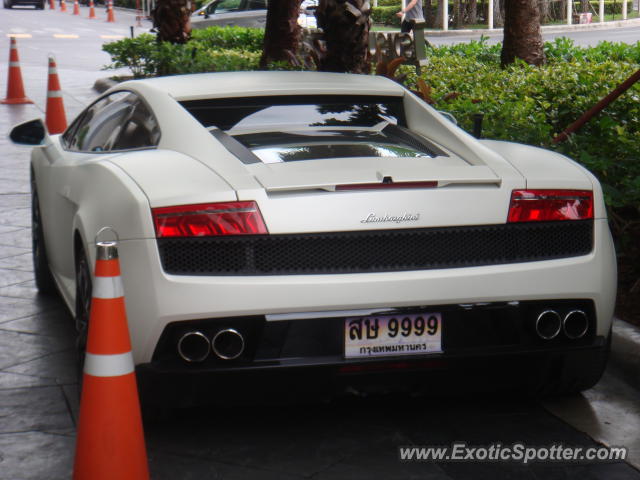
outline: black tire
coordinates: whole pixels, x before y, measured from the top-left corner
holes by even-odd
[[[81,244],[76,246],[75,255],[75,277],[76,283],[75,314],[75,322],[77,333],[76,345],[78,356],[78,368],[77,373],[79,386],[81,391],[85,353],[86,349],[89,319],[92,294],[92,286],[91,273],[86,255],[84,249]]]
[[[45,244],[45,239],[37,190],[34,177],[32,173],[31,183],[32,197],[31,211],[32,209],[32,255],[36,286],[40,294],[50,295],[57,293],[57,288],[49,267]]]

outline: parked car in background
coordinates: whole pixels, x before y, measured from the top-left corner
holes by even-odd
[[[197,29],[206,28],[210,26],[234,26],[258,28],[264,28],[266,23],[267,7],[267,0],[214,0],[194,12],[191,19],[192,28]]]
[[[43,10],[45,6],[45,0],[4,0],[4,9],[10,9],[14,6],[34,6],[36,9]]]

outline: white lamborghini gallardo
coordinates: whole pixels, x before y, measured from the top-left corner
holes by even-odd
[[[469,389],[480,377],[548,392],[570,392],[588,388],[598,381],[607,359],[616,285],[615,259],[600,184],[586,169],[560,154],[523,145],[473,138],[400,85],[381,77],[303,72],[243,72],[177,76],[125,82],[109,90],[79,115],[63,135],[47,135],[39,119],[14,128],[13,141],[35,145],[32,156],[34,262],[38,286],[44,293],[58,290],[75,316],[81,341],[86,333],[97,232],[108,226],[117,234],[134,356],[143,388],[155,391],[153,398],[221,393],[226,382],[255,388],[339,390],[345,388],[431,388],[437,377]]]

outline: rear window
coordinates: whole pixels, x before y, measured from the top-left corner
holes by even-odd
[[[331,158],[360,157],[430,157],[444,154],[435,145],[407,129],[402,97],[347,96],[272,96],[268,97],[199,100],[181,102],[182,106],[207,128],[220,129],[251,152],[251,156],[265,163],[272,163]]]

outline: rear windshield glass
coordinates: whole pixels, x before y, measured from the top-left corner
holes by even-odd
[[[407,129],[402,97],[348,96],[274,96],[266,97],[198,100],[181,102],[182,106],[207,128],[221,129],[247,149],[262,162],[269,163],[330,158],[359,157],[434,157],[443,153],[428,141]]]

